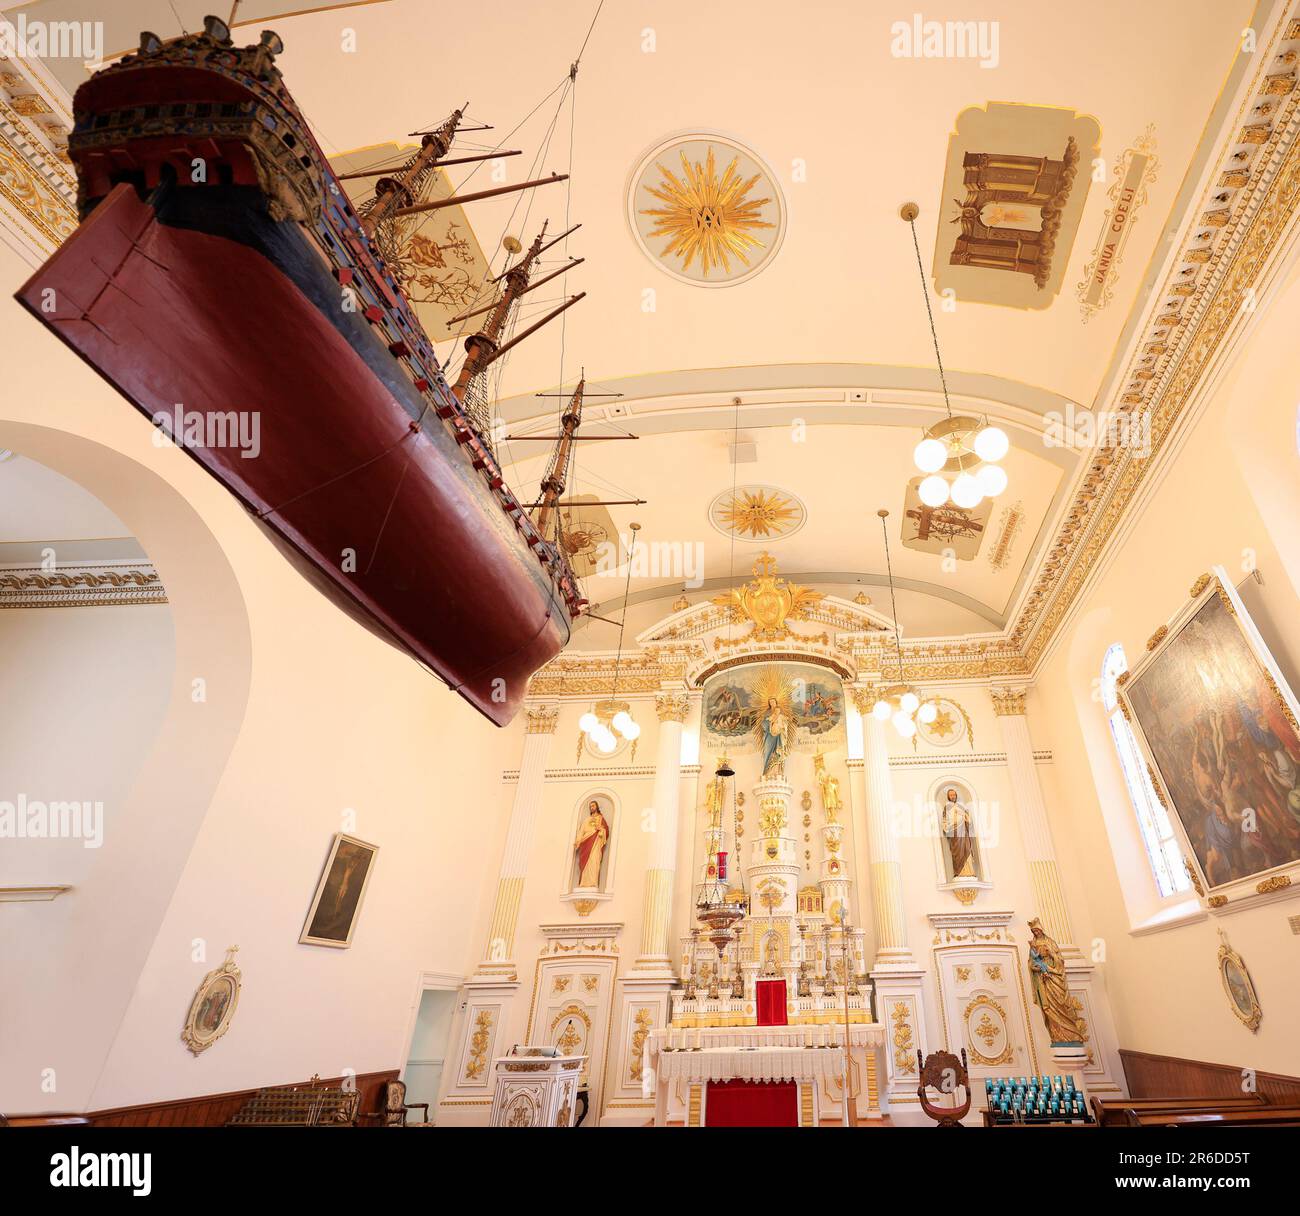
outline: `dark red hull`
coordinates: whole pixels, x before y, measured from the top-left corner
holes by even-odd
[[[18,293],[18,300],[151,419],[183,407],[187,417],[257,412],[261,452],[247,459],[238,446],[185,446],[187,451],[245,503],[338,605],[422,662],[498,725],[510,721],[522,701],[530,675],[564,648],[571,614],[541,552],[518,523],[519,511],[493,493],[450,428],[421,406],[420,398],[364,319],[334,316],[324,298],[338,299],[338,285],[294,223],[266,221],[252,237],[221,218],[241,214],[242,199],[221,213],[224,186],[185,195],[204,198],[204,213],[170,215],[123,183],[98,204],[75,234]]]

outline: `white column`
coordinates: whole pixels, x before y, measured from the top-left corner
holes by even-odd
[[[851,689],[857,713],[848,714],[848,728],[860,731],[866,799],[866,822],[872,910],[877,949],[875,968],[897,965],[913,966],[913,959],[908,945],[902,895],[900,858],[894,823],[892,782],[889,770],[886,723],[875,719],[870,712],[875,693],[869,688]]]
[[[1021,689],[992,688],[990,692],[1001,729],[1035,901],[1035,911],[1048,935],[1057,941],[1064,953],[1077,954],[1041,786],[1035,764],[1025,713],[1025,691]]]
[[[546,761],[558,721],[558,705],[548,704],[526,707],[524,742],[519,774],[501,866],[493,911],[482,960],[475,973],[476,977],[502,977],[513,981],[518,978],[514,958],[516,925],[531,851],[537,815],[542,803]]]
[[[676,861],[681,779],[680,766],[683,726],[689,707],[689,699],[685,693],[668,692],[657,695],[656,706],[659,723],[652,801],[654,819],[644,891],[640,953],[632,975],[673,977],[669,932]]]
[[[874,990],[877,1020],[885,1026],[889,1044],[885,1053],[887,1099],[895,1122],[911,1122],[916,1108],[917,1051],[927,1052],[925,969],[916,962],[908,945],[901,879],[901,865],[888,753],[888,723],[875,719],[871,711],[877,697],[874,689],[866,685],[850,689],[857,714],[848,716],[851,730],[854,717],[861,735],[871,902],[877,947],[875,964],[870,974]]]

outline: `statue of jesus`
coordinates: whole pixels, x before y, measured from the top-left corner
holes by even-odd
[[[599,888],[602,859],[609,837],[609,825],[602,813],[596,800],[592,799],[589,803],[588,814],[580,827],[574,844],[579,870],[578,888]]]

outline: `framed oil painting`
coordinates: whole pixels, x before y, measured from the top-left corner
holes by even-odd
[[[1173,816],[1190,851],[1198,886],[1261,894],[1290,885],[1280,872],[1300,860],[1300,707],[1223,570],[1217,568],[1193,584],[1190,604],[1148,641],[1148,652],[1122,684],[1119,699],[1147,753],[1156,794]],[[1211,895],[1211,906],[1220,906],[1227,898]]]
[[[206,975],[194,994],[181,1035],[182,1040],[194,1055],[200,1054],[226,1033],[233,1019],[238,1002],[242,980],[241,972],[234,960],[237,945],[227,949],[223,964]]]
[[[341,833],[336,833],[300,938],[300,943],[343,948],[349,947],[379,847]]]
[[[1218,965],[1221,979],[1234,1014],[1251,1032],[1256,1032],[1262,1020],[1262,1011],[1253,983],[1243,959],[1228,943],[1226,937],[1220,929],[1221,944],[1218,951]]]

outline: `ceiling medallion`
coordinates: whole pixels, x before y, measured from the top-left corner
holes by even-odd
[[[785,208],[779,187],[769,168],[749,149],[729,138],[708,134],[684,134],[663,141],[648,152],[633,170],[627,203],[628,219],[637,242],[653,261],[676,278],[700,286],[729,286],[754,276],[773,258],[781,242],[785,227]]]
[[[749,485],[729,489],[716,496],[709,507],[709,519],[713,526],[725,535],[744,540],[765,542],[785,538],[797,532],[806,522],[806,509],[800,500],[790,493],[772,486]]]

